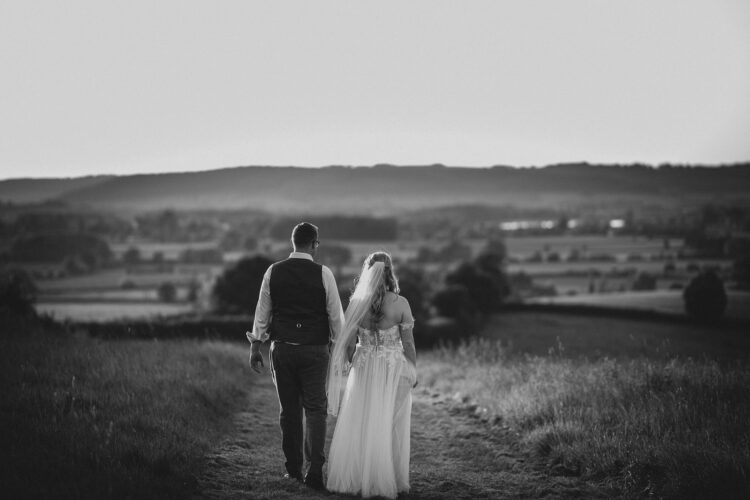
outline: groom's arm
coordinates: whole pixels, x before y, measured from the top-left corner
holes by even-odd
[[[264,275],[255,312],[253,327],[252,331],[246,332],[246,336],[251,343],[250,365],[253,370],[260,374],[263,363],[260,347],[261,343],[266,341],[269,337],[268,331],[271,319],[272,306],[270,292],[270,282],[271,268],[270,266]]]
[[[323,281],[326,292],[326,304],[329,321],[330,335],[331,342],[335,342],[340,335],[343,329],[344,319],[344,315],[338,291],[338,287],[334,275],[328,267],[322,265],[322,273]]]
[[[269,327],[271,319],[271,315],[272,307],[270,291],[270,279],[272,267],[269,267],[263,278],[255,311],[253,327],[252,331],[246,332],[246,336],[250,342],[258,341],[265,342],[269,337]]]

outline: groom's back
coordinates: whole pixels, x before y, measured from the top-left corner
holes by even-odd
[[[272,317],[270,339],[275,340],[308,345],[323,345],[329,342],[329,325],[326,304],[326,291],[322,278],[322,265],[306,259],[290,258],[273,265],[270,278],[270,289],[272,308]]]

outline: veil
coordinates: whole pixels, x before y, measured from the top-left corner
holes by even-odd
[[[366,261],[362,269],[359,280],[346,310],[344,326],[338,337],[335,339],[326,382],[326,389],[328,401],[328,414],[337,415],[341,402],[342,393],[346,386],[350,364],[347,358],[347,347],[357,334],[358,327],[368,312],[373,299],[379,287],[382,286],[385,263],[376,260],[370,267]]]

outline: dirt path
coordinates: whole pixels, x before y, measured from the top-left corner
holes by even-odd
[[[411,493],[402,498],[428,499],[438,498],[453,499],[491,498],[593,497],[602,495],[578,478],[551,475],[526,459],[516,443],[515,437],[507,430],[488,424],[473,416],[469,410],[435,394],[417,388],[414,392],[414,402],[412,416]],[[353,498],[345,496],[317,493],[298,483],[283,479],[283,458],[278,420],[278,406],[275,390],[268,374],[253,377],[253,389],[245,410],[236,416],[236,434],[220,443],[207,459],[207,465],[202,476],[198,478],[199,492],[196,498],[247,498],[292,499],[317,497],[334,498]],[[335,423],[329,418],[329,440]]]

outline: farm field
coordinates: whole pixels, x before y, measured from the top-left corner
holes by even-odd
[[[680,315],[685,314],[682,292],[678,290],[658,290],[656,291],[639,291],[615,293],[583,294],[569,296],[543,297],[527,299],[530,303],[553,304],[585,305],[661,312]],[[750,292],[728,291],[728,302],[725,317],[732,319],[741,319],[750,320]]]
[[[188,249],[199,250],[203,250],[216,248],[218,243],[213,241],[202,242],[170,243],[144,242],[122,243],[114,243],[110,245],[112,251],[115,257],[119,259],[130,247],[137,247],[143,260],[151,260],[156,253],[161,253],[164,259],[169,260],[176,260],[184,250]]]
[[[35,306],[38,313],[47,314],[58,320],[87,321],[101,322],[132,319],[154,318],[171,316],[194,312],[194,305],[187,303],[171,303],[149,302],[130,303],[126,302],[56,302],[52,303],[40,302]]]

